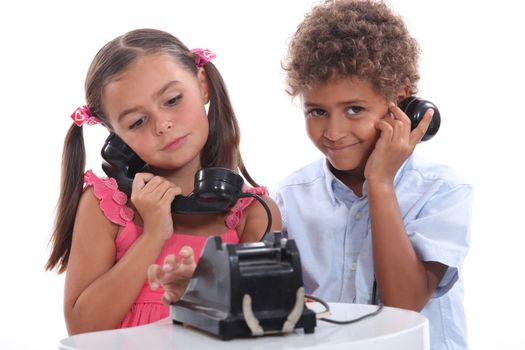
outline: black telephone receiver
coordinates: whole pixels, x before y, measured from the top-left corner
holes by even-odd
[[[431,139],[438,131],[440,126],[441,120],[440,114],[438,108],[431,102],[415,96],[410,96],[400,101],[399,106],[411,120],[411,128],[412,130],[417,127],[423,117],[425,113],[428,109],[433,109],[434,113],[432,119],[426,132],[421,141],[425,141]]]
[[[188,196],[177,195],[171,205],[171,212],[176,213],[190,214],[195,213],[220,213],[231,209],[242,195],[243,180],[240,175],[226,168],[214,167],[199,170],[195,175],[194,191]],[[116,179],[120,189],[129,196],[131,192],[133,179],[137,172],[151,172],[149,166],[119,137],[115,133],[110,133],[102,147],[101,154],[103,159],[102,168],[108,176]]]

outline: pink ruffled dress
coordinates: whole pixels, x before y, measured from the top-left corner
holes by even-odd
[[[116,261],[123,257],[128,249],[143,232],[143,228],[133,223],[134,211],[127,206],[127,196],[119,190],[116,180],[112,178],[99,178],[89,169],[84,176],[84,187],[93,186],[95,196],[99,199],[99,206],[106,217],[112,222],[123,227],[115,241],[116,249]],[[155,291],[151,290],[146,279],[138,297],[121,323],[120,328],[136,326],[150,323],[169,316],[169,307],[161,305],[162,287]],[[166,256],[170,254],[177,254],[184,245],[192,246],[197,261],[205,242],[208,237],[191,235],[174,232],[173,236],[167,241],[155,263],[162,264]],[[251,204],[254,198],[241,198],[225,217],[225,223],[228,228],[221,236],[223,242],[235,244],[239,242],[239,236],[236,230],[243,217],[243,210]],[[261,195],[268,195],[266,187],[246,187],[243,191]]]

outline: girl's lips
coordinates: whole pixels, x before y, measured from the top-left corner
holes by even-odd
[[[164,151],[171,151],[176,149],[183,145],[186,140],[186,136],[184,136],[175,139],[168,143],[168,144],[161,149]]]

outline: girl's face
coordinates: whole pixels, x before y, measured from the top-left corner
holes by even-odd
[[[306,120],[307,131],[310,138],[315,145],[327,158],[332,166],[339,171],[355,173],[362,177],[367,159],[373,150],[379,135],[378,131],[375,127],[376,122],[385,117],[388,112],[388,100],[377,92],[369,82],[355,77],[342,79],[337,79],[315,84],[301,94]]]
[[[189,164],[196,171],[200,166],[200,153],[208,137],[209,124],[204,106],[208,101],[208,88],[204,70],[200,69],[197,77],[177,63],[173,57],[164,53],[141,56],[123,72],[105,86],[102,96],[103,108],[115,132],[147,163],[156,168],[169,170],[177,169]]]

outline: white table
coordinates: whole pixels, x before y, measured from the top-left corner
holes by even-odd
[[[194,328],[173,324],[169,317],[148,325],[123,329],[86,333],[68,337],[60,341],[58,349],[124,349],[128,350],[139,349],[211,349],[215,350],[226,349],[322,349],[370,349],[377,350],[382,349],[429,350],[429,338],[428,319],[416,312],[395,308],[385,307],[378,315],[370,317],[356,323],[345,325],[337,325],[318,320],[314,334],[305,334],[299,329],[293,333],[284,335],[270,335],[252,338],[243,338],[224,341],[214,336]],[[332,314],[330,318],[339,320],[352,319],[375,310],[378,306],[354,304],[329,303]],[[307,306],[321,312],[322,308],[317,302]]]

